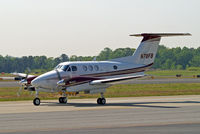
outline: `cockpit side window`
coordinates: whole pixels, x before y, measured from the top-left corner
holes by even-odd
[[[72,71],[77,71],[77,67],[75,66],[70,67],[72,68]]]

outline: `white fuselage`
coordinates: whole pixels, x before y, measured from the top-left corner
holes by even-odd
[[[108,78],[128,76],[139,74],[144,72],[144,70],[148,69],[148,66],[140,65],[136,64],[126,63],[111,61],[81,61],[77,62],[64,62],[59,64],[55,69],[56,69],[41,75],[32,81],[32,83],[38,91],[52,92],[56,92],[61,90],[61,87],[57,86],[57,83],[60,79],[56,71],[56,70],[59,72],[61,79],[66,79],[74,77],[85,76],[95,77],[102,78]],[[110,85],[91,85],[88,83],[85,83],[81,84],[77,84],[67,87],[67,91],[73,92],[84,91],[94,89],[104,89],[108,87]]]

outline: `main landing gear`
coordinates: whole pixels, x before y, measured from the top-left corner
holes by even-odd
[[[97,104],[105,105],[106,103],[106,98],[105,100],[104,95],[105,94],[101,93],[101,98],[98,98],[97,100]]]
[[[68,99],[67,98],[66,90],[62,90],[62,97],[59,98],[59,103],[65,103],[66,104]]]
[[[59,99],[59,103],[67,103],[67,97],[60,97]]]

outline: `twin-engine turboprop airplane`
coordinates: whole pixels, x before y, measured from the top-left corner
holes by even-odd
[[[38,98],[39,92],[59,92],[63,95],[59,99],[59,103],[67,103],[67,97],[68,93],[77,94],[80,92],[91,94],[100,93],[101,97],[97,99],[97,104],[106,104],[106,99],[104,98],[104,94],[107,88],[114,84],[122,83],[128,80],[139,78],[145,76],[144,71],[148,70],[153,64],[154,60],[156,56],[157,50],[161,37],[176,36],[181,36],[192,35],[188,33],[144,33],[142,34],[135,34],[129,36],[143,37],[143,39],[138,47],[132,56],[130,56],[108,60],[109,61],[85,61],[69,62],[65,62],[61,63],[55,67],[55,69],[51,71],[36,77],[27,78],[27,83],[26,80],[22,81],[22,84],[26,85],[26,84],[30,85],[26,88],[36,91],[36,98],[32,101],[36,106],[40,105],[40,99]]]

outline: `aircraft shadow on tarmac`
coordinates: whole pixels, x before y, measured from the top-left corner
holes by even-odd
[[[108,103],[105,105],[99,105],[95,103],[71,103],[63,104],[52,102],[43,102],[42,105],[49,106],[67,106],[82,107],[101,107],[116,106],[120,106],[135,107],[139,107],[160,108],[181,108],[176,106],[172,106],[152,105],[155,104],[165,104],[172,103],[170,104],[180,103],[181,104],[192,103],[190,104],[195,103],[200,103],[199,101],[179,101],[177,102],[143,102],[127,103]]]

